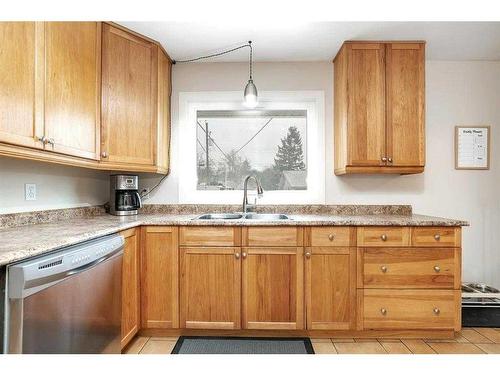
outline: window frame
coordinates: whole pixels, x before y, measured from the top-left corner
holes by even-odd
[[[319,204],[325,202],[325,156],[324,91],[261,91],[259,95],[259,109],[275,109],[279,110],[298,109],[307,111],[306,144],[307,176],[307,190],[298,190],[264,191],[264,196],[258,200],[258,204]],[[242,104],[242,91],[222,92],[179,92],[179,145],[178,149],[179,191],[179,203],[194,204],[241,204],[243,197],[243,190],[197,190],[196,128],[197,110],[249,110]],[[249,196],[255,193],[253,187],[249,190]]]

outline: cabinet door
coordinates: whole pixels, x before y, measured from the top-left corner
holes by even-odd
[[[27,22],[0,22],[0,142],[36,148],[43,148],[43,143],[36,139],[43,136],[43,125],[36,118],[36,112],[43,109],[43,86],[37,85],[37,66],[43,69],[43,48],[37,48],[38,39],[44,35],[39,30],[43,23]],[[34,102],[37,95],[42,101]],[[36,56],[37,52],[41,52],[41,56]]]
[[[242,314],[243,328],[248,329],[304,329],[303,297],[303,247],[293,247],[283,248],[273,247],[271,248],[242,248]]]
[[[45,146],[47,150],[74,156],[92,159],[99,159],[100,106],[101,34],[101,23],[95,22],[46,22],[45,27],[45,118],[44,122],[45,130],[45,135],[50,142]]]
[[[424,132],[425,114],[424,100],[425,92],[425,72],[424,43],[395,43],[386,45],[387,111],[387,155],[390,161],[387,165],[398,166],[425,166],[425,136]]]
[[[187,247],[180,250],[181,279],[180,292],[180,328],[205,329],[238,329],[241,325],[240,317],[241,303],[241,271],[240,248],[234,247],[205,247],[201,248]]]
[[[142,228],[143,244],[141,262],[141,314],[142,328],[179,328],[178,305],[178,227],[149,226]]]
[[[170,60],[161,49],[158,54],[158,129],[157,152],[157,164],[160,171],[167,172],[169,171],[170,163],[170,147],[171,125],[171,91],[172,87],[171,80],[171,68],[172,64]]]
[[[103,28],[102,68],[102,110],[101,161],[121,164],[154,165],[156,152],[157,109],[157,81],[158,49],[155,44],[139,37],[104,23]]]
[[[314,247],[306,248],[305,271],[305,281],[307,328],[322,330],[344,330],[355,329],[356,283],[356,249],[347,247]]]
[[[348,103],[348,112],[347,116],[348,126],[347,140],[348,144],[348,165],[355,166],[377,166],[386,165],[381,159],[386,156],[385,139],[385,82],[384,43],[354,43],[348,45],[348,77],[347,81]]]
[[[139,230],[134,228],[121,233],[125,238],[125,242],[123,259],[122,280],[122,316],[121,339],[121,348],[125,347],[139,330],[140,322],[139,316],[140,311],[139,286],[140,288],[139,269]]]

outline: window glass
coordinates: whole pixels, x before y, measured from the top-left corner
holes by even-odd
[[[307,190],[307,160],[306,156],[307,110],[228,110],[224,111],[204,110],[196,112],[197,116],[196,134],[197,140],[196,150],[197,176],[197,190],[242,190],[245,177],[254,173],[260,180],[264,190]]]

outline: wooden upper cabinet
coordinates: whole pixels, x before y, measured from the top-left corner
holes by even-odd
[[[348,64],[347,81],[348,100],[347,105],[349,109],[347,113],[347,121],[349,125],[347,129],[348,151],[348,164],[354,166],[378,166],[383,165],[382,158],[385,154],[385,66],[384,62],[385,46],[380,43],[367,43],[365,44],[353,44],[347,45]]]
[[[43,136],[43,128],[37,128],[38,123],[35,121],[36,111],[40,111],[43,107],[43,103],[35,103],[35,93],[43,94],[43,87],[37,86],[36,79],[37,74],[36,67],[36,52],[37,38],[40,34],[38,28],[40,23],[30,22],[0,22],[0,142],[16,145],[38,148],[43,148],[43,143],[36,139]]]
[[[172,61],[161,45],[150,39],[116,24],[101,22],[0,22],[0,155],[12,156],[99,169],[162,173],[168,173],[170,160],[171,85]]]
[[[121,29],[104,23],[103,29],[102,64],[102,123],[101,146],[101,161],[105,163],[128,166],[132,165],[155,166],[157,131],[158,56],[158,46],[154,43]]]
[[[425,166],[425,125],[425,106],[424,102],[425,92],[425,68],[424,43],[392,43],[386,45],[386,71],[387,93],[387,157],[391,160],[390,165],[395,166]]]
[[[157,166],[159,171],[165,173],[169,173],[170,163],[171,114],[171,98],[172,86],[171,82],[172,64],[169,58],[161,48],[158,53],[158,126],[157,149]]]
[[[334,60],[334,97],[335,175],[355,173],[394,173],[405,174],[422,172],[425,162],[425,144],[424,123],[425,117],[424,98],[425,82],[424,71],[425,67],[424,52],[425,44],[421,42],[345,42]]]
[[[99,159],[100,105],[101,23],[95,22],[49,22],[44,24],[45,32],[45,112],[44,121],[45,135],[49,142],[45,145],[47,150],[90,159]]]

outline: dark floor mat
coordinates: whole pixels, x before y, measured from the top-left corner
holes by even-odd
[[[178,340],[171,354],[315,354],[309,338],[271,338],[239,337],[205,337],[181,336]]]

